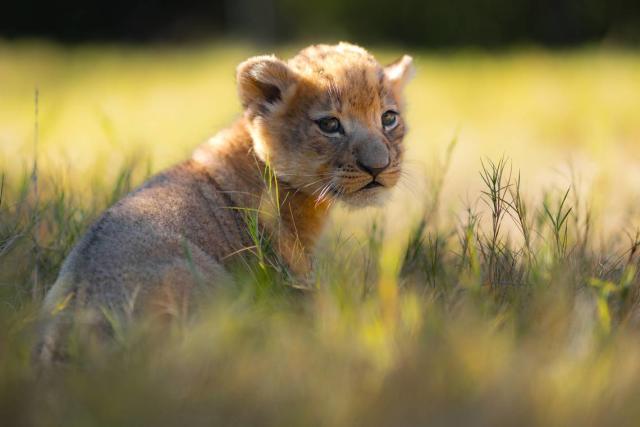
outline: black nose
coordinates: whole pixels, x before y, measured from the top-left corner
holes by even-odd
[[[388,160],[386,164],[382,167],[377,167],[369,166],[359,161],[357,161],[357,166],[364,171],[370,174],[374,179],[383,171],[389,166],[390,162],[390,160]]]

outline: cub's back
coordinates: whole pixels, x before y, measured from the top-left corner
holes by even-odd
[[[55,306],[72,294],[76,305],[89,302],[93,305],[121,306],[122,302],[141,292],[148,293],[164,285],[175,287],[190,287],[200,281],[210,281],[225,275],[220,261],[249,244],[243,229],[241,213],[228,205],[233,202],[222,192],[217,190],[210,176],[186,162],[158,175],[108,209],[94,224],[72,251],[63,266],[58,279],[47,297],[45,308]]]

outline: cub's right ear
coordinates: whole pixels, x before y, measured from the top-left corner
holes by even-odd
[[[276,104],[286,97],[288,92],[293,88],[297,80],[296,74],[288,67],[286,63],[273,56],[257,56],[249,59],[239,65],[237,69],[237,78],[239,95],[243,108],[257,108],[262,111],[267,110],[272,106]]]

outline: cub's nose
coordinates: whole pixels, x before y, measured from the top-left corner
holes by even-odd
[[[356,165],[362,170],[370,174],[374,179],[390,165],[390,154],[388,148],[381,139],[377,137],[373,137],[369,134],[358,141],[355,152]]]
[[[383,171],[389,166],[390,161],[387,155],[386,161],[383,166],[377,167],[379,166],[374,166],[368,165],[359,161],[357,161],[357,166],[364,171],[370,174],[374,179]]]
[[[360,169],[366,172],[374,178],[375,178],[388,167],[390,162],[389,151],[382,141],[376,139],[372,140],[371,139],[360,146],[356,154],[356,163]]]

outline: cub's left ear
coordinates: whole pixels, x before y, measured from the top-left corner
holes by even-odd
[[[269,108],[282,100],[297,81],[297,77],[294,71],[290,69],[285,62],[273,56],[257,56],[249,59],[240,64],[237,69],[237,80],[239,96],[244,109],[255,108],[262,111],[270,109]]]
[[[385,67],[384,71],[387,78],[391,83],[395,91],[401,91],[407,83],[411,80],[415,73],[415,70],[413,64],[413,58],[408,55],[403,55],[402,57]]]

